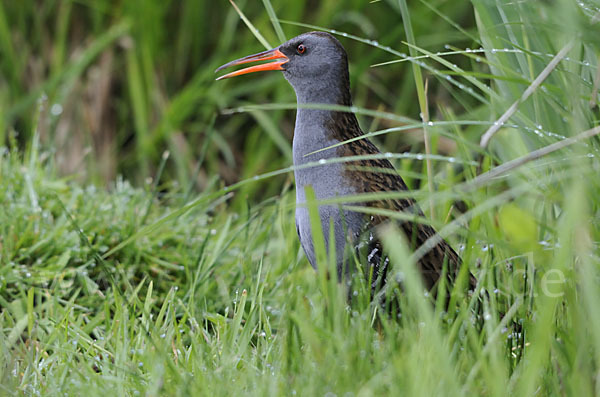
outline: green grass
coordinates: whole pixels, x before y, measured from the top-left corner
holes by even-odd
[[[280,76],[272,74],[213,83],[215,66],[262,48],[228,3],[133,1],[115,5],[108,1],[26,1],[0,4],[0,146],[0,262],[0,395],[237,395],[596,395],[600,394],[600,322],[596,305],[600,300],[600,191],[598,138],[577,135],[599,126],[598,96],[599,4],[473,1],[469,3],[324,1],[312,8],[299,2],[235,2],[270,45],[308,29],[302,22],[335,30],[350,54],[353,94],[362,126],[391,157],[427,213],[427,219],[454,245],[488,294],[470,298],[453,293],[447,309],[424,292],[413,266],[420,252],[409,253],[396,230],[388,229],[383,237],[397,273],[405,277],[399,314],[387,315],[371,303],[363,279],[353,279],[356,294],[348,304],[345,290],[324,271],[329,262],[321,244],[321,271],[315,272],[302,254],[296,237],[290,149],[294,94]],[[478,145],[483,134],[516,102],[516,110],[484,149]],[[532,84],[556,54],[570,42],[574,45],[543,82]],[[558,143],[562,146],[540,157],[533,155]],[[102,81],[110,86],[102,100]],[[529,86],[533,94],[518,102]],[[427,127],[427,150],[421,136]],[[483,305],[480,317],[473,307]]]

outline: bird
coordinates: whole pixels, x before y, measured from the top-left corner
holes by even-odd
[[[308,104],[337,105],[352,109],[347,53],[339,40],[329,33],[314,31],[299,35],[272,49],[232,61],[217,68],[216,72],[230,67],[258,61],[271,61],[231,72],[217,78],[219,80],[261,71],[280,71],[295,91],[298,105],[292,145],[297,207],[295,214],[296,228],[302,248],[313,268],[318,266],[307,203],[307,187],[311,187],[318,201],[370,193],[408,191],[407,185],[388,159],[381,155],[380,151],[369,139],[365,138],[355,114],[351,111],[331,110],[332,106],[304,106]],[[437,233],[430,224],[393,220],[381,215],[371,215],[336,204],[319,204],[318,211],[326,247],[334,247],[337,275],[341,279],[352,273],[351,259],[347,252],[353,250],[364,263],[373,291],[384,286],[390,264],[377,233],[386,224],[395,221],[414,250]],[[447,278],[451,283],[456,277],[463,261],[446,240],[439,238],[437,244],[423,255],[417,264],[425,288],[432,290],[438,285],[445,265]],[[408,197],[353,203],[364,207],[398,211],[419,217],[425,216],[414,199]],[[329,161],[345,157],[369,155],[368,159],[342,161]],[[471,289],[476,281],[469,272],[469,282]],[[301,167],[310,163],[318,165]]]

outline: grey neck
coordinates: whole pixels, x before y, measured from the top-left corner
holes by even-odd
[[[296,118],[293,145],[293,154],[294,164],[298,165],[313,161],[335,157],[336,148],[321,150],[340,141],[331,133],[329,126],[331,125],[333,112],[329,110],[312,109],[299,107]],[[298,105],[321,104],[351,106],[350,93],[343,79],[338,81],[329,78],[325,78],[314,86],[296,86],[295,88]]]
[[[299,165],[330,158],[335,157],[336,153],[336,148],[324,149],[339,142],[331,136],[327,129],[327,125],[330,119],[330,112],[324,110],[312,109],[304,109],[300,108],[297,112],[294,134],[293,145],[293,157],[294,165]]]

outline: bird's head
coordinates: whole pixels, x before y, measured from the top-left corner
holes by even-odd
[[[217,78],[218,80],[255,72],[273,70],[282,71],[284,76],[295,90],[299,100],[303,99],[314,102],[346,102],[338,97],[345,97],[348,90],[348,64],[346,52],[340,42],[330,34],[323,32],[310,32],[295,37],[273,49],[241,58],[228,63],[218,68],[217,72],[227,67],[267,60],[271,60],[272,62],[256,65],[232,72]]]

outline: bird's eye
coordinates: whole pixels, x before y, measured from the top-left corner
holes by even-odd
[[[297,47],[297,52],[298,54],[302,54],[305,53],[306,49],[306,48],[303,44],[299,44]]]

